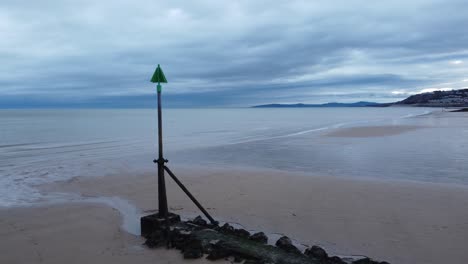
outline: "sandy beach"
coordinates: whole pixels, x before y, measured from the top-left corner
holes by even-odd
[[[187,186],[199,199],[213,216],[222,221],[242,224],[249,230],[264,231],[270,234],[284,234],[305,245],[321,245],[334,255],[365,255],[392,263],[465,263],[468,232],[468,188],[408,182],[392,182],[330,178],[274,171],[188,168],[176,167],[174,169]],[[177,251],[151,250],[141,246],[144,240],[121,229],[122,220],[117,211],[105,206],[94,203],[71,203],[30,208],[9,209],[0,211],[2,241],[0,246],[6,253],[0,255],[0,263],[81,263],[85,262],[114,263],[155,263],[178,263],[182,258]],[[68,192],[80,194],[84,197],[121,197],[133,203],[143,215],[156,209],[156,178],[154,174],[138,175],[118,175],[93,178],[79,177],[72,180],[41,186],[42,192]],[[195,207],[169,179],[168,187],[170,210],[185,217],[192,217],[199,214]],[[24,254],[25,250],[35,254]]]
[[[218,221],[241,225],[252,232],[261,231],[267,233],[272,241],[283,235],[291,237],[297,245],[307,246],[320,245],[332,255],[344,256],[355,255],[365,255],[378,260],[404,264],[424,263],[431,264],[441,263],[464,264],[468,258],[466,247],[468,240],[468,188],[464,185],[388,180],[371,178],[323,176],[313,172],[291,172],[258,167],[225,167],[187,166],[169,163],[170,168]],[[132,173],[127,171],[99,176],[79,176],[51,183],[39,183],[33,186],[46,197],[61,197],[60,199],[39,201],[28,207],[14,207],[0,209],[0,250],[0,263],[180,263],[184,260],[178,251],[161,249],[151,250],[142,245],[144,241],[139,235],[139,218],[143,215],[154,213],[157,208],[157,189],[156,170],[141,173]],[[355,127],[338,129],[320,136],[324,139],[336,137],[343,139],[358,137],[364,138],[387,137],[426,130],[422,126],[394,125]],[[191,218],[201,214],[198,210],[171,179],[167,177],[168,198],[170,211],[179,214],[184,218]],[[209,263],[204,258],[189,263]]]
[[[141,245],[144,241],[139,237],[126,233],[119,227],[121,223],[119,213],[114,209],[104,206],[88,204],[61,204],[63,205],[46,206],[30,208],[21,208],[6,210],[0,210],[0,234],[2,238],[0,242],[0,263],[20,264],[25,263],[139,263],[180,263],[183,259],[178,251],[161,249],[149,250]],[[203,259],[186,262],[188,263],[208,263]]]

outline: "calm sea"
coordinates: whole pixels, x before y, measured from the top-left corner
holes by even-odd
[[[217,167],[241,167],[264,168],[303,172],[314,175],[349,177],[365,177],[468,185],[468,113],[447,113],[440,109],[402,107],[398,108],[336,108],[244,109],[164,109],[164,145],[166,156],[173,165],[199,165]],[[0,206],[10,206],[43,199],[34,186],[38,184],[80,176],[105,175],[119,173],[135,174],[155,169],[152,161],[156,156],[156,131],[157,118],[155,110],[0,110]],[[327,137],[323,134],[345,127],[377,125],[416,125],[424,128],[391,136],[361,138]]]

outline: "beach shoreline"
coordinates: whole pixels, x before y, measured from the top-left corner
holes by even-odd
[[[434,183],[417,181],[406,171],[395,171],[412,161],[398,156],[398,166],[387,166],[386,174],[380,175],[381,167],[377,166],[374,170],[365,170],[373,164],[359,163],[370,158],[373,163],[386,162],[396,156],[383,159],[374,159],[373,152],[379,150],[378,142],[400,142],[404,135],[416,139],[434,132],[429,125],[397,123],[387,125],[341,127],[315,135],[292,138],[286,143],[277,140],[265,145],[264,141],[238,144],[229,149],[213,148],[211,154],[245,155],[248,160],[223,163],[223,159],[214,159],[212,163],[198,163],[191,165],[188,161],[194,153],[187,156],[175,152],[177,159],[168,164],[170,168],[216,220],[230,223],[253,232],[264,231],[272,240],[286,234],[302,249],[317,244],[334,256],[365,255],[377,260],[403,264],[424,263],[466,263],[467,257],[464,246],[468,243],[468,185],[463,184],[463,179],[441,181],[439,177],[432,177],[426,172],[437,173],[432,169],[441,167],[437,164],[430,168],[418,167],[418,173]],[[23,207],[0,208],[0,233],[4,238],[0,244],[7,254],[0,254],[0,263],[135,263],[153,263],[156,259],[163,263],[182,263],[183,257],[178,251],[160,249],[151,250],[141,245],[139,218],[157,211],[157,168],[149,166],[136,171],[140,163],[116,159],[124,163],[123,169],[102,170],[88,163],[80,176],[61,177],[62,164],[54,171],[47,167],[39,171],[44,177],[27,181],[28,177],[18,177],[12,186],[26,187],[34,193],[34,197],[10,197]],[[195,217],[202,214],[171,179],[167,176],[169,210],[186,219]],[[357,166],[352,175],[341,172],[334,176],[335,167],[319,172],[320,162],[331,161],[340,162],[340,166]],[[285,167],[275,166],[284,161],[281,147],[297,147],[286,154],[297,155],[303,160],[296,165],[292,163]],[[359,156],[352,148],[360,148],[371,156]],[[327,158],[327,151],[331,146],[338,155]],[[314,152],[300,152],[312,146],[323,148]],[[315,141],[313,145],[302,146],[307,140]],[[347,150],[347,159],[342,159],[341,152]],[[457,168],[463,172],[463,163],[456,163]],[[454,128],[453,120],[449,120],[448,128]],[[208,263],[204,258],[192,263]],[[314,166],[301,166],[314,160]],[[371,142],[366,150],[365,140]],[[453,161],[463,160],[455,155]],[[418,140],[407,140],[408,145]],[[22,254],[26,250],[35,254]],[[270,153],[282,155],[269,157]],[[257,156],[248,156],[256,151]]]
[[[285,172],[212,169],[201,170],[174,166],[174,171],[196,197],[215,218],[223,222],[238,223],[248,230],[265,232],[269,234],[284,234],[307,246],[319,245],[335,255],[363,255],[393,263],[464,263],[466,258],[463,245],[468,241],[468,188],[434,184],[325,177],[295,174]],[[39,186],[43,193],[63,192],[81,196],[84,203],[75,202],[26,208],[0,210],[1,219],[9,223],[21,220],[28,229],[22,233],[16,233],[3,223],[1,232],[9,236],[3,241],[17,241],[19,236],[30,235],[40,231],[33,228],[39,213],[47,223],[47,218],[58,219],[63,215],[63,210],[76,212],[75,207],[88,212],[81,214],[79,219],[99,227],[99,219],[113,219],[111,232],[126,233],[121,240],[138,241],[129,247],[142,243],[142,239],[124,232],[122,220],[115,212],[120,208],[109,209],[112,205],[98,205],[103,200],[84,201],[101,197],[119,197],[134,205],[138,209],[135,218],[155,211],[157,204],[156,178],[154,172],[140,175],[117,175],[102,177],[78,177],[71,180]],[[186,196],[168,179],[168,198],[170,211],[189,218],[201,214]],[[142,247],[143,260],[156,258],[154,251]],[[70,224],[63,221],[55,227],[61,229]],[[15,216],[16,209],[22,212],[22,217]],[[86,243],[87,238],[79,237],[82,243]],[[113,215],[101,216],[110,210]],[[165,256],[168,263],[173,256]],[[128,244],[119,250],[128,250]],[[1,248],[11,248],[8,243]],[[43,214],[42,207],[50,214]],[[100,236],[101,230],[93,235]],[[65,237],[73,237],[73,232]],[[19,254],[12,251],[9,255]]]

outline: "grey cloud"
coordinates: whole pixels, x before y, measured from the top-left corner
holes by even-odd
[[[118,102],[142,100],[155,90],[148,81],[157,63],[161,64],[170,82],[164,90],[176,106],[239,106],[259,103],[306,100],[310,103],[340,99],[371,98],[375,101],[394,100],[393,90],[404,90],[409,93],[428,88],[446,87],[448,82],[455,89],[467,86],[468,50],[465,44],[468,40],[468,17],[462,12],[468,8],[468,2],[455,0],[375,1],[289,1],[285,2],[257,1],[137,1],[127,2],[105,1],[69,1],[47,0],[43,1],[5,0],[0,3],[0,97],[40,95],[44,102],[67,100],[75,96],[90,103],[101,100]],[[461,59],[459,64],[449,63]]]

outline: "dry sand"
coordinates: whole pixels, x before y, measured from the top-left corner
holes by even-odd
[[[393,125],[391,126],[369,126],[353,127],[338,129],[324,135],[331,137],[377,137],[397,135],[403,133],[419,129],[424,128],[423,126],[399,125]]]
[[[220,170],[206,170],[174,167],[173,170],[216,219],[241,223],[248,229],[265,231],[269,233],[283,233],[306,245],[319,244],[335,254],[361,254],[393,263],[443,263],[460,264],[468,262],[468,189],[463,187],[405,182],[393,182],[316,177],[274,171]],[[15,209],[1,215],[3,240],[1,248],[6,249],[8,259],[23,258],[22,249],[26,245],[37,255],[67,259],[62,255],[75,257],[93,259],[98,256],[107,261],[118,259],[123,263],[131,258],[140,263],[157,259],[169,264],[177,255],[163,250],[154,251],[131,247],[141,244],[141,240],[118,230],[116,213],[108,209],[85,205],[79,206],[66,206],[49,208],[44,213],[39,209]],[[43,186],[44,192],[61,191],[80,193],[85,196],[119,196],[129,200],[144,212],[156,209],[156,176],[148,175],[130,175],[110,176],[98,178],[76,178],[70,181]],[[169,178],[168,181],[169,204],[172,211],[185,216],[199,215],[198,211]],[[47,226],[48,221],[54,217],[66,217],[51,221],[52,226]],[[3,261],[6,255],[1,254],[0,263],[12,263]],[[74,225],[74,219],[83,223]],[[97,231],[98,226],[103,226],[104,230]]]

